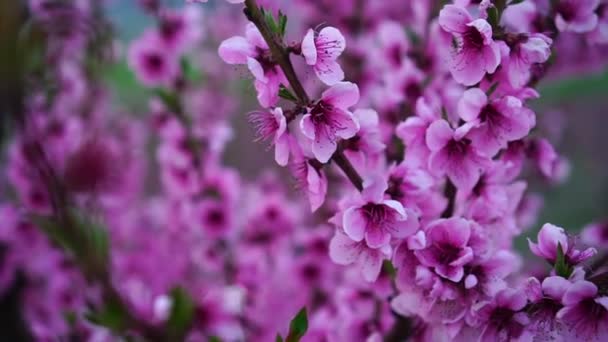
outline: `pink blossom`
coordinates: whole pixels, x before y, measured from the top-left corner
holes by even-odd
[[[540,63],[545,63],[551,55],[551,46],[553,42],[549,37],[539,33],[523,36],[511,48],[509,58],[506,65],[509,81],[514,88],[519,88],[523,87],[530,81],[531,75],[531,69],[532,65]]]
[[[321,99],[305,114],[300,123],[300,127],[305,136],[312,141],[312,151],[314,155],[320,162],[327,163],[337,148],[337,142],[339,138],[346,139],[352,138],[360,129],[359,123],[348,109],[359,101],[359,92],[358,88],[355,84],[348,82],[342,82],[336,84],[321,94]]]
[[[583,251],[575,249],[572,243],[568,241],[568,238],[563,228],[547,223],[541,229],[538,234],[538,242],[534,243],[528,239],[530,250],[536,255],[543,258],[552,263],[556,263],[558,247],[560,245],[566,259],[566,263],[570,265],[575,265],[584,261],[596,254],[596,250],[593,248],[589,248]]]
[[[529,317],[523,310],[527,303],[525,294],[512,289],[504,289],[497,294],[492,300],[480,302],[473,308],[475,316],[483,322],[481,326],[481,335],[478,341],[488,342],[492,341],[531,340],[530,333],[526,327],[530,321]]]
[[[468,246],[471,235],[471,229],[469,221],[461,218],[452,218],[450,219],[440,219],[432,222],[425,229],[428,242],[427,248],[414,252],[422,264],[433,269],[440,276],[454,282],[459,282],[464,277],[464,270],[463,266],[471,262],[475,256],[472,248]]]
[[[557,314],[557,318],[563,322],[568,327],[567,336],[574,339],[598,341],[605,340],[608,336],[608,297],[604,295],[599,295],[597,286],[591,282],[582,280],[575,283],[564,293],[562,300],[564,307]]]
[[[388,186],[385,180],[375,180],[366,182],[360,198],[356,203],[345,210],[342,223],[345,233],[352,239],[358,242],[364,239],[367,245],[371,248],[380,248],[388,244],[392,238],[404,238],[413,234],[418,227],[418,221],[413,213],[405,208],[398,202],[394,200],[385,199],[384,193]]]
[[[306,192],[312,212],[313,212],[320,208],[324,202],[327,193],[328,185],[327,177],[316,160],[310,160],[302,155],[302,153],[297,147],[295,150],[294,160],[291,166],[292,171],[298,182],[301,189]]]
[[[156,32],[150,31],[131,43],[129,48],[128,59],[129,65],[134,71],[137,77],[144,85],[152,87],[157,86],[169,86],[175,79],[179,72],[178,56],[170,51],[166,49]]]
[[[249,115],[250,120],[256,127],[258,139],[263,140],[267,140],[272,139],[272,142],[275,148],[275,161],[281,166],[286,166],[289,158],[289,135],[287,131],[287,126],[286,119],[281,108],[277,107],[268,111],[264,111],[254,112]]]
[[[481,172],[488,163],[488,159],[481,156],[472,143],[467,137],[462,137],[460,131],[454,131],[445,120],[437,120],[428,127],[426,134],[426,144],[431,151],[428,167],[431,172],[439,176],[446,174],[453,183],[460,189],[471,190],[479,180]]]
[[[595,11],[601,0],[560,0],[557,6],[557,13],[555,19],[555,24],[560,31],[570,31],[578,33],[590,32],[595,28],[598,22],[598,17]]]
[[[309,29],[302,42],[301,46],[301,50],[307,64],[312,66],[315,73],[324,84],[331,85],[336,84],[344,79],[344,73],[336,60],[342,53],[346,46],[345,38],[338,29],[331,27],[324,27],[317,35],[313,29]]]
[[[258,102],[264,107],[269,107],[275,105],[278,100],[278,95],[280,84],[287,84],[285,77],[279,65],[274,61],[267,44],[259,31],[253,23],[249,23],[246,28],[245,37],[239,36],[235,36],[225,40],[220,45],[218,51],[221,58],[228,64],[247,64],[248,68],[255,78],[254,85],[258,93]]]
[[[583,228],[581,235],[582,241],[588,245],[594,246],[600,248],[604,248],[608,247],[608,222],[604,221],[605,222],[595,222],[588,225]]]
[[[439,23],[444,30],[453,34],[456,46],[454,53],[450,61],[450,70],[454,79],[458,82],[467,86],[470,86],[480,82],[486,73],[494,73],[500,62],[501,58],[498,44],[492,40],[492,28],[486,20],[482,19],[473,20],[465,8],[454,5],[446,5],[441,11],[439,15]]]
[[[381,269],[383,260],[390,258],[392,251],[390,245],[385,245],[378,249],[369,248],[364,241],[353,241],[348,235],[337,229],[336,232],[330,243],[329,251],[331,259],[336,263],[342,265],[356,264],[364,278],[367,282],[373,282],[377,279]]]
[[[530,110],[524,107],[519,99],[511,96],[506,96],[496,100],[489,100],[485,93],[478,88],[473,88],[466,91],[463,96],[458,105],[459,113],[460,117],[472,127],[467,136],[473,143],[478,152],[488,157],[492,157],[501,149],[506,147],[508,142],[523,139],[535,125],[534,113]]]

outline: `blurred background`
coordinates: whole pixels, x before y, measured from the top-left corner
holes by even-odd
[[[517,245],[521,253],[528,253],[526,237],[535,235],[541,224],[549,221],[574,233],[592,221],[608,219],[608,69],[576,71],[577,65],[560,67],[573,69],[566,73],[559,69],[554,72],[539,85],[540,99],[533,101],[533,106],[537,111],[544,131],[538,133],[546,136],[554,143],[558,151],[568,159],[570,164],[570,175],[562,184],[549,184],[541,180],[532,178],[531,191],[537,193],[545,200],[536,228],[518,238]],[[229,144],[225,155],[226,163],[240,170],[245,178],[253,179],[263,171],[257,165],[271,165],[272,157],[263,145],[251,143],[254,139],[253,132],[245,117],[246,108],[236,111],[243,114],[233,116],[234,138]],[[128,113],[146,113],[150,91],[140,86],[122,58],[105,72],[105,80],[114,92],[117,108],[126,108]],[[129,42],[136,37],[153,21],[140,11],[136,0],[115,0],[106,2],[106,9],[121,43],[117,50],[124,52]],[[18,279],[12,289],[0,301],[0,341],[28,340],[27,334],[20,319],[16,298],[21,284]],[[7,58],[6,49],[10,49],[11,37],[18,33],[5,18],[15,18],[4,5],[0,18],[0,52],[3,61]],[[11,90],[7,75],[11,72],[2,68],[0,75],[5,105]],[[255,93],[248,80],[243,80],[242,96],[250,98],[250,103],[255,103]],[[3,124],[1,147],[10,134],[11,126],[1,106]],[[213,0],[205,6],[206,15],[213,15],[214,5]],[[172,0],[166,2],[175,6],[182,6],[183,0]],[[2,246],[0,246],[0,266],[2,262]],[[608,54],[605,50],[602,57],[608,59]],[[581,61],[590,56],[580,55]],[[205,60],[199,60],[204,69]],[[580,51],[571,51],[575,55],[579,53],[584,54]],[[15,0],[3,0],[5,4]]]

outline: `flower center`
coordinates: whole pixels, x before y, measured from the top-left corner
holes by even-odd
[[[476,49],[481,49],[484,45],[484,38],[477,28],[473,27],[468,27],[463,36],[465,46],[468,47]]]
[[[458,256],[460,252],[460,248],[452,245],[446,244],[441,245],[437,246],[438,252],[438,258],[441,264],[447,264],[458,258]]]
[[[446,148],[449,156],[463,156],[467,153],[469,146],[471,142],[467,139],[462,139],[458,141],[457,141],[453,139],[448,142],[448,143]]]
[[[146,56],[145,60],[145,64],[146,68],[151,70],[155,72],[157,72],[161,70],[164,64],[164,62],[162,58],[157,54],[150,54]]]
[[[573,20],[576,16],[576,10],[575,6],[571,3],[566,1],[561,1],[559,5],[558,4],[557,12],[565,19],[563,20],[569,21]]]
[[[387,221],[389,219],[387,210],[385,206],[369,202],[362,207],[364,215],[368,222],[371,226],[376,227],[382,223]]]

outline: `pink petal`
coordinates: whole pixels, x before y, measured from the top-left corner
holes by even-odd
[[[281,166],[286,166],[288,162],[290,149],[289,144],[289,136],[286,134],[284,134],[277,139],[276,138],[275,145],[275,161]]]
[[[248,69],[249,69],[256,79],[264,83],[268,82],[268,79],[266,75],[262,66],[256,59],[249,57],[247,60]]]
[[[438,22],[441,27],[445,30],[449,32],[458,33],[464,33],[467,28],[466,24],[472,21],[472,19],[470,15],[465,8],[459,6],[453,5],[446,5],[440,12]]]
[[[598,290],[596,285],[588,281],[579,281],[571,285],[562,297],[562,303],[566,306],[572,306],[577,304],[586,299],[592,298],[596,296]]]
[[[314,67],[314,71],[317,76],[324,84],[329,85],[333,85],[343,80],[344,78],[344,72],[338,62],[334,60],[326,59],[321,59]]]
[[[429,225],[427,234],[430,241],[448,243],[451,245],[461,247],[466,245],[469,240],[471,233],[469,221],[462,218],[453,218],[449,219],[440,219],[435,221]]]
[[[333,27],[324,27],[320,32],[316,40],[316,44],[319,49],[319,53],[321,58],[326,59],[331,59],[335,60],[340,56],[345,49],[346,45],[346,42],[344,37],[339,30]]]
[[[330,88],[323,92],[322,96],[322,100],[336,107],[345,109],[354,105],[359,101],[359,96],[360,96],[358,87],[356,84],[349,82],[341,82],[334,85]]]
[[[309,29],[302,42],[301,47],[302,53],[308,65],[315,65],[317,62],[317,49],[315,45],[314,38],[314,29]]]
[[[339,137],[344,139],[348,139],[354,137],[360,129],[359,123],[356,119],[351,112],[348,112],[340,108],[335,108],[331,113],[331,119],[333,127],[336,131],[335,134]]]
[[[330,242],[329,249],[329,254],[332,261],[338,264],[343,265],[348,265],[354,263],[360,255],[361,249],[358,243],[354,241],[341,231],[337,230],[334,236]]]
[[[255,52],[255,49],[244,37],[236,36],[223,41],[218,48],[218,52],[223,61],[229,64],[246,64],[249,57],[254,56]]]
[[[264,50],[268,50],[268,46],[266,42],[260,32],[257,28],[253,23],[249,22],[246,27],[246,31],[245,35],[247,40],[248,41],[253,45]]]
[[[386,230],[381,227],[368,227],[370,228],[365,230],[365,240],[367,244],[370,248],[379,248],[386,245],[390,243],[391,236]]]
[[[385,178],[379,176],[377,177],[373,177],[365,180],[363,184],[364,188],[361,194],[362,200],[375,203],[379,203],[384,199],[384,194],[388,187],[388,184]]]
[[[363,240],[367,226],[367,222],[357,207],[353,207],[346,210],[343,217],[343,228],[346,234],[353,240],[358,242]]]
[[[544,279],[542,283],[542,290],[544,295],[556,300],[561,301],[565,293],[572,285],[568,280],[562,277],[556,276],[551,276]]]
[[[476,185],[479,180],[481,174],[480,169],[472,160],[466,158],[457,162],[451,160],[447,167],[446,172],[448,176],[457,188],[464,190],[471,190]]]
[[[315,134],[315,138],[312,144],[312,152],[316,159],[322,163],[327,163],[331,158],[333,154],[337,148],[337,144],[335,140],[333,140],[328,131],[328,128],[316,130]]]
[[[431,151],[437,151],[443,148],[453,137],[453,131],[447,121],[443,120],[437,120],[431,124],[428,128],[426,132],[426,143]]]
[[[371,249],[364,249],[359,260],[359,264],[361,268],[362,274],[365,280],[369,282],[373,282],[377,279],[381,269],[383,259],[384,259],[383,255],[377,250]]]
[[[492,28],[490,24],[484,19],[477,19],[467,24],[467,27],[473,27],[482,35],[484,42],[484,44],[489,44],[492,40]]]
[[[466,121],[471,121],[477,118],[480,113],[482,108],[487,104],[488,100],[487,96],[481,89],[477,88],[473,88],[464,92],[458,104],[458,113],[461,118]]]
[[[484,47],[483,52],[483,58],[485,67],[485,71],[490,74],[494,73],[500,64],[501,59],[500,48],[497,43],[492,42],[489,46]]]
[[[324,175],[315,169],[312,165],[308,164],[307,175],[308,192],[308,196],[311,207],[312,212],[316,211],[324,202],[327,191],[328,184],[326,179]]]
[[[484,54],[476,51],[462,50],[453,56],[450,62],[450,71],[455,81],[466,86],[471,86],[480,82],[483,78],[486,72]]]
[[[300,122],[300,128],[302,132],[307,138],[311,139],[315,139],[315,127],[313,122],[312,121],[311,114],[305,114]]]

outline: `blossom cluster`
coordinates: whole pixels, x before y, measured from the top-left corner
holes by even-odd
[[[22,314],[35,340],[67,339],[105,341],[135,337],[153,341],[267,341],[271,340],[304,341],[471,341],[603,340],[608,339],[608,224],[599,221],[584,228],[580,241],[549,222],[529,241],[530,259],[548,266],[533,271],[514,248],[514,241],[535,224],[543,200],[527,189],[531,177],[556,185],[568,176],[570,165],[544,134],[531,101],[541,97],[536,87],[543,78],[578,67],[608,65],[603,49],[608,40],[608,3],[603,0],[364,1],[354,0],[327,1],[229,0],[206,5],[207,0],[189,0],[183,8],[166,8],[161,0],[139,0],[140,9],[153,23],[124,49],[125,64],[147,96],[142,109],[119,109],[103,72],[121,60],[121,50],[111,34],[101,4],[95,1],[30,0],[31,27],[45,33],[38,62],[26,70],[24,91],[15,112],[17,130],[7,144],[5,172],[12,199],[0,201],[0,245],[4,256],[0,271],[0,292],[7,292],[21,278]],[[270,145],[278,169],[247,157],[257,175],[248,175],[230,162],[237,153],[231,145],[242,133],[234,123],[248,120],[258,139]],[[243,77],[250,84],[259,108],[243,95]],[[582,61],[568,51],[584,46],[591,60]],[[305,306],[308,323],[302,332],[296,313]],[[236,113],[250,107],[247,119]]]

